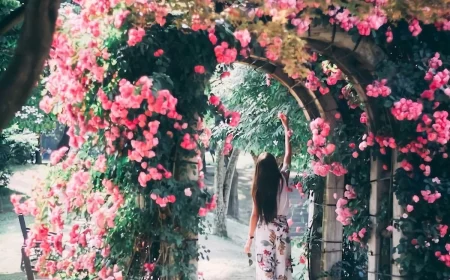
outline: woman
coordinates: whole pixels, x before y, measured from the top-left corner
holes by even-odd
[[[289,205],[287,184],[289,177],[289,168],[291,161],[291,148],[289,140],[289,129],[287,117],[283,114],[278,114],[285,129],[285,155],[282,168],[279,170],[274,156],[268,153],[262,153],[258,158],[255,169],[252,189],[253,205],[252,214],[250,218],[250,226],[248,239],[244,249],[247,254],[249,254],[253,239],[255,240],[255,248],[257,265],[256,268],[256,280],[292,280],[292,270],[290,253],[289,228],[287,221],[287,216],[289,212]]]

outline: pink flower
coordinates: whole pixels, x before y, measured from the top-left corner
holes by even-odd
[[[406,210],[408,212],[412,212],[414,209],[415,208],[411,205],[407,205]]]
[[[128,45],[130,46],[134,46],[140,42],[141,42],[143,38],[145,35],[145,31],[144,29],[139,27],[139,28],[134,29],[130,29],[128,32],[128,37],[129,35],[128,41]]]
[[[330,165],[324,164],[320,162],[314,162],[313,160],[312,165],[312,166],[314,174],[324,177],[326,177],[331,168]]]
[[[392,232],[394,229],[395,228],[391,225],[386,228],[387,231]]]
[[[186,188],[184,191],[184,194],[188,197],[190,197],[192,194],[192,192],[190,188]]]
[[[208,37],[210,41],[213,45],[216,45],[218,40],[216,36],[212,33],[210,33],[209,32]]]
[[[195,73],[200,74],[204,74],[205,72],[205,67],[201,65],[198,65],[194,67],[194,69]]]
[[[386,36],[386,41],[387,43],[391,43],[393,40],[393,33],[390,27],[388,27],[388,29],[385,34]]]
[[[366,92],[367,96],[374,97],[376,97],[375,98],[380,96],[385,97],[389,96],[391,94],[391,90],[390,88],[386,86],[388,80],[384,79],[380,81],[374,81],[374,83],[366,87]]]
[[[335,150],[335,145],[331,143],[329,144],[325,147],[325,154],[327,155],[331,155]]]
[[[296,227],[296,233],[299,233],[301,231],[301,227]]]
[[[231,73],[228,71],[224,72],[220,75],[221,80],[222,79],[224,79],[231,76]]]
[[[418,36],[421,32],[422,30],[417,19],[413,19],[409,25],[409,30],[412,34],[414,36]]]
[[[290,217],[287,221],[289,227],[291,227],[293,223],[292,217],[291,219]]]
[[[199,209],[198,215],[201,217],[205,217],[207,213],[207,209],[206,209],[202,207]]]
[[[230,64],[234,62],[236,60],[237,54],[237,50],[234,48],[227,48],[229,47],[228,43],[224,42],[220,43],[222,44],[215,46],[214,50],[216,57],[218,63]]]
[[[50,157],[50,161],[51,165],[56,165],[64,156],[68,150],[68,147],[61,147],[59,150],[53,151]]]
[[[358,152],[354,151],[352,154],[353,159],[354,158],[358,158],[359,155]]]
[[[240,42],[242,48],[246,48],[249,44],[251,40],[251,37],[249,31],[246,29],[242,30],[236,31],[234,33],[235,38]]]
[[[331,165],[331,171],[334,175],[339,176],[343,176],[341,175],[347,174],[348,171],[346,170],[342,164],[337,162],[333,162]]]
[[[365,124],[367,124],[367,116],[366,112],[362,112],[364,113],[361,113],[360,119],[360,123]]]
[[[154,271],[155,267],[155,263],[145,263],[144,266],[144,268],[147,272],[152,273]]]
[[[165,52],[161,49],[159,49],[155,51],[154,54],[155,57],[159,57],[163,55],[164,53]]]
[[[209,101],[212,105],[217,106],[220,104],[220,97],[213,95],[211,95],[209,99]]]
[[[423,106],[421,103],[413,102],[412,100],[408,100],[404,98],[403,98],[399,101],[394,103],[394,107],[391,108],[391,112],[394,117],[398,120],[417,120],[420,116],[422,114]]]
[[[328,92],[329,94],[329,90],[330,91],[328,87],[320,87],[319,90],[319,92],[323,95],[327,94]]]
[[[238,112],[232,112],[231,115],[231,119],[229,125],[232,127],[237,127],[239,123],[240,119],[240,113]]]
[[[339,113],[337,113],[334,115],[335,119],[340,119],[341,118],[341,114]]]
[[[413,198],[412,198],[415,203],[419,202],[420,198],[416,195],[414,195]]]
[[[440,224],[439,226],[438,224],[438,229],[440,233],[440,237],[442,238],[445,237],[448,231],[448,227],[449,226]]]

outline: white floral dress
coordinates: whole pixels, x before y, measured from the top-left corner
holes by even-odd
[[[282,189],[279,194],[278,201],[277,217],[271,223],[267,224],[263,221],[259,220],[255,234],[256,270],[256,280],[292,280],[291,249],[289,235],[289,227],[287,221],[287,216],[289,212],[289,207],[288,192],[286,180],[288,173],[286,169],[282,170],[283,178],[281,185]]]

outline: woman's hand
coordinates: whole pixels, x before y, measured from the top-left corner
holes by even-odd
[[[245,246],[244,247],[244,252],[247,254],[251,253],[250,252],[251,247],[252,243],[252,239],[248,239]]]
[[[278,117],[279,117],[285,129],[288,129],[289,125],[288,123],[288,119],[286,115],[285,114],[280,112],[279,114],[278,112]]]

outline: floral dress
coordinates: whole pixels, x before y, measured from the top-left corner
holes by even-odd
[[[259,220],[255,234],[255,247],[257,267],[256,268],[256,280],[292,280],[291,249],[289,235],[289,227],[287,221],[287,216],[289,212],[288,193],[285,174],[288,172],[282,172],[284,178],[281,184],[282,190],[279,195],[278,202],[277,217],[271,223],[267,224],[263,221]]]

